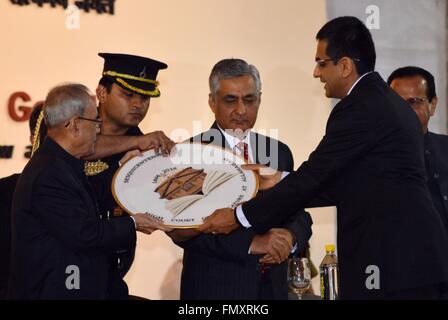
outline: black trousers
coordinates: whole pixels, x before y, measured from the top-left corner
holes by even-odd
[[[274,293],[272,284],[269,273],[270,273],[269,267],[265,266],[261,268],[261,265],[260,267],[262,270],[259,270],[261,279],[258,297],[258,300],[273,300],[274,298]]]

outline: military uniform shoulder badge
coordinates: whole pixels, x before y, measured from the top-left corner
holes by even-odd
[[[85,162],[84,171],[87,177],[88,176],[94,176],[101,173],[109,168],[109,165],[106,163],[100,160],[96,160],[98,161],[87,161]]]

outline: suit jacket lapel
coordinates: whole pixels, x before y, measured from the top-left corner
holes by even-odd
[[[230,150],[233,152],[232,148],[231,147],[228,143],[223,134],[219,128],[216,122],[216,120],[212,125],[209,131],[215,131],[215,129],[218,133],[221,141],[221,145],[220,146]],[[215,145],[219,145],[219,142],[217,141],[206,141]]]

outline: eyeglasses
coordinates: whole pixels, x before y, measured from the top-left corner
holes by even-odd
[[[327,59],[316,59],[316,63],[318,67],[323,68],[326,66],[326,62],[333,61],[336,59],[329,58]]]
[[[410,106],[418,106],[426,102],[428,102],[428,99],[426,98],[417,97],[413,97],[405,100]]]
[[[78,117],[78,119],[94,122],[95,122],[98,127],[101,127],[103,120],[99,118],[95,119],[88,118],[82,117]]]
[[[102,122],[103,124],[103,120],[99,118],[95,119],[88,118],[79,116],[80,117],[76,117],[76,119],[84,120],[88,121],[95,122],[96,126],[99,128],[101,128]],[[68,127],[70,123],[69,122],[64,126],[67,127]]]
[[[337,62],[342,58],[337,59],[337,60],[332,58],[329,58],[325,59],[316,59],[315,61],[318,67],[320,68],[324,68],[326,66],[326,62],[333,61]],[[361,60],[357,58],[350,58],[355,62],[360,62]]]

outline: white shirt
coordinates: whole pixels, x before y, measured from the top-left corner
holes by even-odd
[[[227,143],[236,154],[240,156],[244,157],[243,151],[239,148],[236,145],[242,141],[245,142],[248,146],[248,155],[249,161],[250,163],[254,163],[254,162],[250,139],[251,132],[249,129],[243,140],[241,140],[238,138],[230,134],[224,130],[218,125],[219,130],[222,132]]]

